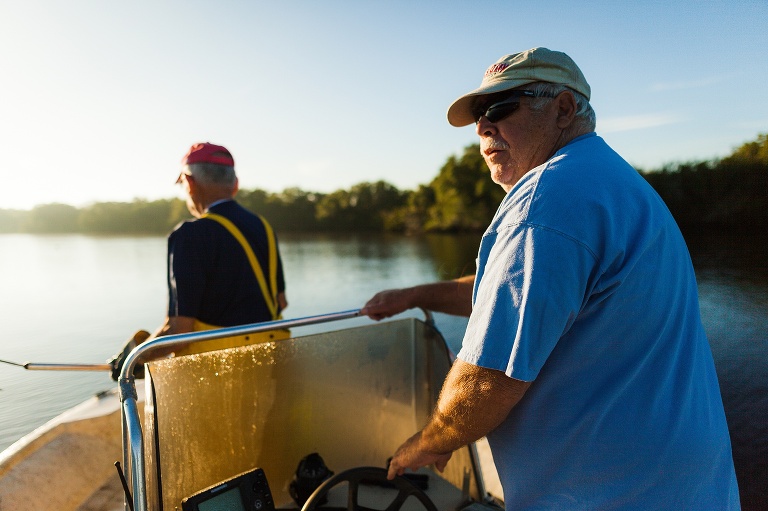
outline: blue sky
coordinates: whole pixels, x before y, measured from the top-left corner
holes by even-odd
[[[592,103],[598,115],[598,132],[631,163],[643,169],[656,169],[666,163],[717,158],[768,130],[768,2],[764,0],[619,2],[405,1],[203,1],[5,0],[0,5],[0,146],[3,156],[0,208],[27,208],[56,201],[79,206],[94,202],[180,197],[174,182],[182,156],[193,142],[209,141],[227,146],[233,152],[242,187],[279,191],[291,187],[327,192],[365,181],[385,180],[405,190],[430,182],[447,158],[477,140],[472,127],[452,128],[445,119],[446,108],[457,97],[478,86],[486,68],[501,56],[540,45],[566,52],[578,63],[593,88]]]

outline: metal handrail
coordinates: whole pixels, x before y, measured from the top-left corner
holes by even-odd
[[[293,328],[353,318],[360,316],[360,309],[346,311],[286,320],[281,320],[203,331],[165,336],[148,341],[134,348],[127,357],[122,367],[119,380],[119,393],[121,404],[123,449],[123,462],[125,470],[130,473],[130,478],[133,494],[133,511],[147,511],[145,475],[143,434],[138,410],[136,386],[133,371],[140,358],[145,357],[162,348],[180,348],[203,341],[276,330]],[[432,323],[432,315],[424,310],[428,322]],[[126,499],[126,511],[129,506]]]
[[[113,366],[107,363],[101,364],[84,364],[74,363],[70,364],[60,363],[39,363],[27,362],[20,364],[4,361],[3,362],[18,366],[31,371],[37,370],[42,371],[111,371]]]

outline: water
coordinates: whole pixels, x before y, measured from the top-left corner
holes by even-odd
[[[153,331],[164,319],[166,303],[165,264],[166,240],[161,237],[115,237],[0,235],[0,359],[16,362],[104,363],[138,329]],[[404,238],[326,237],[294,238],[281,236],[281,251],[286,271],[288,307],[284,313],[285,319],[360,308],[377,290],[461,275],[464,269],[459,261],[474,261],[477,243],[458,238],[436,236],[423,240]],[[0,450],[56,415],[99,391],[115,385],[106,373],[28,371],[0,363]],[[457,347],[466,320],[438,315],[439,326]],[[362,317],[351,323],[370,322]]]
[[[102,363],[138,329],[154,330],[164,319],[166,302],[164,237],[112,237],[0,235],[0,359],[12,361]],[[688,238],[698,277],[703,317],[716,362],[733,443],[734,456],[745,510],[768,508],[768,372],[768,240],[711,238]],[[291,318],[360,308],[376,291],[473,273],[478,236],[433,236],[422,238],[391,236],[298,236],[281,235],[281,251],[284,259],[289,306],[283,317]],[[0,450],[93,393],[115,386],[107,373],[39,372],[0,364]],[[452,348],[457,351],[466,319],[436,314],[437,324]],[[360,318],[344,324],[363,324],[369,320]]]

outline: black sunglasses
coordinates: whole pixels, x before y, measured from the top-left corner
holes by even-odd
[[[489,96],[485,101],[481,100],[476,103],[472,108],[472,116],[475,123],[478,123],[481,117],[485,116],[492,124],[500,121],[507,117],[517,110],[520,104],[519,97],[541,97],[531,90],[514,90],[501,94],[494,94]],[[498,100],[499,96],[505,99]]]

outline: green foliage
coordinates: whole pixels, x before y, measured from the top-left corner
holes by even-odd
[[[78,209],[72,206],[63,204],[53,203],[54,204],[41,205],[34,208],[28,214],[24,216],[21,225],[22,232],[37,233],[70,233],[77,232],[77,226],[79,213]]]
[[[79,219],[79,226],[82,232],[89,233],[133,234],[146,233],[165,233],[182,220],[190,216],[183,201],[176,199],[149,202],[145,200],[136,200],[131,203],[96,203],[82,210]]]
[[[246,208],[265,217],[276,231],[312,231],[317,229],[316,213],[315,212],[318,201],[322,198],[321,194],[303,191],[297,188],[289,188],[278,194],[270,193],[260,190],[241,190],[237,196],[238,202]]]
[[[490,221],[504,194],[503,189],[492,181],[489,170],[481,154],[478,143],[467,147],[460,159],[451,156],[430,185],[434,195],[434,203],[428,209],[424,225],[426,231],[456,232],[461,231],[476,231],[484,229]]]
[[[359,183],[348,189],[325,194],[290,188],[280,193],[272,193],[261,190],[241,190],[236,198],[243,206],[266,217],[278,233],[290,231],[395,231],[409,233],[431,232],[435,233],[476,232],[486,227],[504,195],[502,188],[493,182],[477,145],[467,146],[461,156],[450,156],[431,183],[410,191],[401,191],[385,181]],[[748,142],[720,161],[691,162],[665,166],[658,171],[640,172],[662,197],[683,229],[755,230],[768,228],[768,134],[760,134],[755,141]],[[190,217],[183,200],[173,199],[156,201],[136,200],[130,203],[97,203],[81,209],[62,204],[39,205],[30,211],[0,210],[0,232],[58,233],[165,234],[181,221]]]
[[[416,190],[406,194],[405,205],[383,213],[383,217],[385,230],[395,232],[404,232],[410,234],[422,232],[424,228],[425,219],[427,218],[429,209],[435,204],[435,195],[434,191],[430,186],[420,185]]]
[[[759,134],[756,140],[745,144],[735,150],[732,155],[724,159],[723,163],[730,165],[741,163],[754,164],[768,164],[768,133]]]
[[[732,155],[717,162],[690,162],[665,167],[659,172],[644,173],[644,177],[656,190],[665,202],[683,230],[717,230],[746,231],[768,227],[768,135],[759,135],[756,141],[747,143],[736,149]]]
[[[324,196],[319,200],[316,210],[316,218],[321,229],[331,231],[382,231],[387,221],[387,212],[397,209],[404,205],[407,199],[405,194],[392,185],[383,181],[372,183],[362,183],[355,185],[348,191],[340,190]]]

